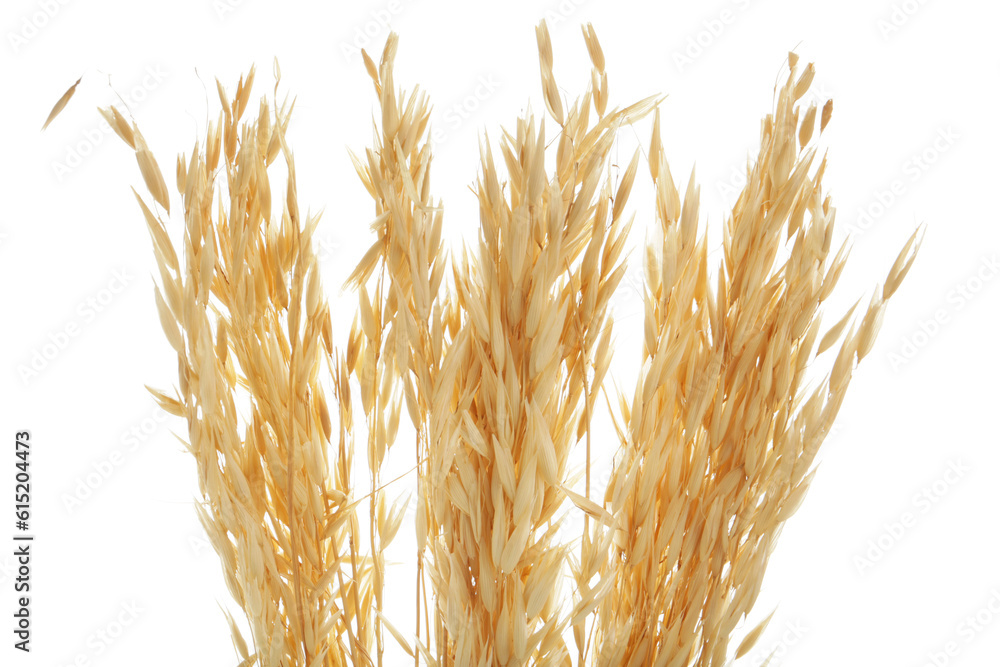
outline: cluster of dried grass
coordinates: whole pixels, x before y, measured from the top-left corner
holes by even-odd
[[[558,93],[548,32],[543,23],[537,31],[545,106],[557,132],[547,140],[545,120],[525,114],[499,144],[507,176],[502,178],[487,137],[477,187],[481,227],[478,244],[450,262],[442,249],[442,208],[430,197],[429,101],[418,91],[398,91],[392,74],[397,40],[391,36],[378,64],[364,55],[382,113],[375,142],[354,164],[375,205],[374,242],[348,281],[360,302],[345,351],[336,348],[311,239],[319,219],[301,217],[286,132],[292,105],[261,101],[257,116],[245,119],[254,73],[241,80],[231,101],[220,84],[221,113],[203,141],[176,163],[183,219],[182,253],[176,251],[160,214],[139,198],[153,241],[160,277],[156,298],[163,329],[179,360],[177,395],[152,392],[166,410],[186,419],[204,501],[198,512],[224,567],[227,585],[251,626],[251,647],[229,618],[242,665],[383,665],[386,629],[418,665],[724,665],[737,626],[753,607],[778,530],[799,505],[812,477],[811,464],[843,400],[855,364],[871,350],[887,302],[912,264],[919,241],[911,237],[863,316],[848,327],[853,309],[820,337],[820,311],[846,263],[846,245],[830,257],[835,212],[821,187],[825,158],[815,167],[814,128],[825,129],[833,107],[799,104],[813,77],[812,64],[799,74],[794,54],[774,112],[763,120],[760,151],[725,228],[723,264],[710,265],[693,173],[682,201],[665,158],[656,98],[610,111],[603,52],[590,25],[583,32],[593,66],[589,89],[568,108]],[[638,150],[617,181],[608,161],[618,128],[656,112],[648,162],[654,185],[658,240],[646,249],[645,341],[639,378],[632,397],[620,396],[616,466],[606,489],[591,489],[591,424],[612,355],[609,302],[624,272],[623,252],[631,223],[624,210],[641,161]],[[406,634],[386,619],[384,551],[403,523],[403,504],[386,505],[382,465],[396,438],[404,405],[417,433],[413,461],[418,479],[416,629]],[[139,130],[115,108],[101,112],[135,154],[152,200],[169,215],[168,187]],[[587,516],[579,546],[558,540],[558,518],[568,507]],[[829,374],[811,391],[804,380],[812,359],[841,340]],[[272,214],[271,166],[280,156],[288,172],[279,214]],[[367,439],[367,486],[351,478],[356,433]],[[745,655],[763,628],[748,632],[734,655]],[[573,459],[582,461],[583,493],[574,492]],[[352,391],[359,394],[365,428],[355,427]],[[338,417],[331,419],[324,379],[329,379]],[[567,574],[575,584],[571,600],[559,591]]]
[[[373,635],[366,622],[371,616],[373,579],[370,557],[362,556],[354,539],[357,520],[353,504],[349,440],[331,447],[332,425],[320,373],[334,351],[329,307],[324,299],[311,238],[319,218],[301,219],[297,200],[294,161],[285,139],[291,105],[273,110],[262,99],[257,117],[244,121],[254,76],[253,71],[238,86],[232,102],[220,85],[221,113],[189,157],[178,157],[176,179],[184,220],[181,260],[160,217],[136,194],[151,234],[160,276],[156,297],[162,327],[179,360],[177,396],[152,391],[164,410],[188,420],[188,447],[197,461],[201,492],[206,502],[198,507],[202,523],[222,561],[227,585],[249,620],[254,650],[252,654],[232,619],[233,637],[244,664],[340,665],[360,662],[370,651]],[[118,135],[133,149],[152,199],[169,214],[170,204],[166,181],[137,128],[114,108],[101,111]],[[273,216],[269,168],[280,156],[287,165],[287,182],[279,216]],[[350,396],[340,392],[341,414]]]
[[[617,592],[600,605],[597,639],[602,665],[724,665],[732,632],[755,603],[777,532],[800,504],[811,481],[813,460],[843,401],[855,364],[871,350],[886,304],[912,263],[916,238],[910,240],[860,322],[844,337],[829,374],[810,392],[803,381],[810,361],[839,340],[853,308],[815,344],[820,330],[820,307],[833,291],[847,259],[846,243],[830,258],[835,213],[821,187],[826,158],[811,172],[817,149],[809,143],[817,124],[817,106],[798,106],[815,73],[811,64],[796,78],[796,58],[793,53],[787,78],[778,92],[775,112],[764,119],[759,153],[723,233],[724,260],[714,276],[708,262],[706,237],[698,234],[698,189],[692,176],[682,201],[673,181],[659,137],[659,117],[655,122],[649,154],[662,242],[647,248],[644,344],[641,373],[630,401],[622,401],[622,455],[603,499],[615,518],[616,535],[609,570]],[[754,629],[737,649],[737,658],[747,653],[762,628]],[[826,102],[818,122],[822,132],[830,118],[833,104]]]

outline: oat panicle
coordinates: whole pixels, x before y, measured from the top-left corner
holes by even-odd
[[[576,100],[564,99],[546,23],[535,28],[544,115],[525,112],[497,136],[483,135],[474,192],[479,204],[479,235],[471,245],[450,253],[443,235],[444,206],[431,189],[430,101],[421,90],[398,88],[393,72],[399,38],[391,34],[378,60],[362,53],[378,107],[373,145],[350,158],[374,205],[371,243],[345,284],[358,298],[356,313],[331,313],[312,240],[321,221],[300,207],[288,127],[294,102],[273,95],[252,99],[254,68],[231,90],[218,82],[219,113],[190,152],[176,160],[173,201],[163,172],[140,129],[115,107],[99,112],[133,153],[147,194],[134,193],[152,241],[158,278],[153,297],[165,338],[177,357],[177,385],[172,391],[149,390],[162,408],[187,422],[186,446],[196,460],[201,497],[196,506],[243,620],[224,612],[241,666],[392,665],[391,641],[417,666],[555,665],[721,667],[750,653],[771,617],[745,630],[780,530],[800,505],[815,474],[816,455],[842,404],[858,363],[871,353],[888,304],[914,263],[922,232],[915,231],[861,311],[861,300],[821,331],[821,315],[848,261],[849,245],[833,248],[835,210],[822,185],[827,163],[819,148],[834,107],[802,102],[816,73],[790,53],[788,71],[761,126],[759,154],[747,165],[747,182],[724,224],[721,263],[711,262],[696,176],[676,182],[661,136],[661,97],[649,97],[622,108],[610,105],[607,62],[593,25],[581,30],[591,65],[589,84]],[[606,488],[595,488],[592,466],[594,414],[605,409],[613,345],[612,296],[624,276],[633,185],[648,167],[655,195],[646,208],[657,231],[645,249],[643,340],[637,384],[617,397],[615,462]],[[401,529],[416,534],[415,628],[400,628],[386,599],[386,549]],[[404,524],[405,507],[382,472],[405,418],[414,424],[415,525]],[[651,142],[620,167],[611,160],[619,130],[652,114]],[[584,517],[579,541],[560,536],[560,523],[569,511]],[[333,316],[354,320],[343,346],[333,340]],[[68,103],[76,83],[51,110],[46,127]],[[368,480],[357,478],[354,460],[360,446]]]

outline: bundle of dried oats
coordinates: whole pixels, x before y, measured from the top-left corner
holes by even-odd
[[[152,391],[162,408],[188,421],[188,447],[198,463],[201,520],[222,562],[225,579],[251,630],[248,639],[228,617],[241,666],[386,665],[386,631],[417,665],[638,665],[719,667],[748,653],[764,626],[733,637],[753,607],[777,533],[801,502],[813,476],[812,462],[840,407],[856,364],[871,351],[888,301],[909,270],[920,242],[913,234],[863,314],[853,319],[854,307],[823,332],[820,314],[847,261],[847,245],[831,253],[835,211],[821,186],[827,159],[816,162],[817,138],[830,120],[833,105],[803,104],[815,71],[789,56],[789,72],[762,127],[760,150],[724,229],[722,265],[710,265],[705,231],[699,229],[699,190],[693,175],[681,197],[662,146],[657,98],[610,110],[604,54],[591,25],[582,31],[593,66],[590,87],[570,105],[558,94],[548,31],[542,23],[536,32],[547,119],[527,113],[501,134],[499,168],[488,136],[481,147],[479,242],[450,258],[442,240],[442,207],[430,194],[429,102],[420,91],[398,91],[392,74],[398,39],[391,35],[378,64],[364,54],[382,116],[374,145],[353,161],[375,204],[372,244],[348,281],[360,300],[345,348],[336,346],[312,241],[319,217],[302,219],[287,132],[293,104],[275,102],[278,87],[248,116],[254,72],[239,81],[232,98],[219,83],[220,113],[202,141],[176,161],[177,230],[167,224],[171,201],[164,177],[138,128],[114,107],[101,113],[135,155],[152,202],[136,195],[152,238],[160,282],[155,294],[162,327],[179,360],[176,392]],[[641,162],[638,150],[617,181],[608,160],[618,129],[655,113],[647,161],[656,193],[649,209],[660,231],[645,253],[645,323],[640,375],[632,393],[619,395],[616,463],[607,488],[592,488],[591,426],[613,354],[609,301],[625,271],[623,250],[633,220],[625,208]],[[416,628],[394,626],[385,606],[385,548],[402,527],[404,505],[387,506],[383,464],[396,439],[403,408],[416,429],[417,535]],[[556,531],[566,509],[586,515],[580,542],[566,545]],[[810,390],[804,380],[817,354],[836,350],[824,380]],[[369,480],[352,477],[356,440],[364,439]],[[46,126],[68,103],[79,81],[55,104]],[[280,160],[287,178],[272,189],[272,166]],[[352,395],[359,398],[365,424],[354,424]],[[574,492],[574,467],[582,469],[583,493]]]

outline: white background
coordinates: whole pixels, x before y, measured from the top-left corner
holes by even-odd
[[[858,372],[806,502],[781,535],[751,624],[777,606],[775,617],[747,664],[757,665],[775,647],[774,665],[988,665],[1000,651],[1000,558],[997,431],[998,231],[996,205],[1000,55],[995,36],[1000,7],[986,2],[715,0],[706,3],[640,2],[489,3],[368,0],[352,5],[254,0],[186,0],[152,3],[100,0],[7,0],[0,15],[4,138],[0,170],[0,260],[3,327],[0,391],[0,540],[7,546],[13,529],[14,432],[33,431],[34,650],[29,657],[12,651],[12,548],[0,548],[0,663],[20,665],[235,665],[237,661],[218,602],[231,608],[216,559],[194,517],[194,464],[173,435],[183,424],[160,418],[142,386],[171,387],[176,365],[154,314],[151,244],[129,187],[142,185],[131,151],[103,129],[94,107],[125,98],[171,183],[175,154],[189,147],[218,109],[214,76],[232,90],[240,73],[258,65],[258,94],[270,91],[272,59],[280,58],[284,90],[299,96],[291,131],[303,205],[326,212],[319,232],[327,292],[338,307],[341,335],[353,316],[352,297],[337,290],[365,247],[372,206],[353,171],[346,148],[362,151],[370,139],[375,95],[353,44],[368,29],[369,50],[379,52],[387,34],[379,15],[401,34],[396,83],[425,88],[436,105],[435,191],[445,201],[447,231],[454,243],[475,231],[477,206],[468,186],[477,174],[477,138],[487,128],[492,141],[528,105],[542,111],[534,24],[549,17],[557,79],[566,100],[583,92],[590,72],[579,24],[593,21],[606,55],[612,106],[664,92],[663,135],[674,174],[683,183],[696,160],[704,222],[717,230],[734,199],[745,157],[753,151],[789,48],[818,65],[814,88],[820,101],[835,97],[834,119],[824,136],[831,160],[826,182],[838,209],[839,236],[854,232],[853,256],[827,314],[828,323],[885,277],[898,249],[919,223],[927,224],[924,245],[910,275],[890,304],[879,341]],[[636,376],[639,324],[636,273],[630,273],[616,299],[619,345],[613,373],[623,387]],[[391,557],[390,617],[409,618],[412,560],[404,534]],[[69,106],[44,134],[38,131],[53,103],[80,74],[85,79]],[[648,187],[635,188],[636,244],[652,222]],[[621,162],[649,135],[650,122],[621,130]],[[98,633],[116,632],[119,617],[130,624],[109,644]],[[403,471],[411,462],[402,454],[392,463]],[[48,355],[28,375],[35,353]]]

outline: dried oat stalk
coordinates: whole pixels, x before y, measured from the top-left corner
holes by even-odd
[[[404,505],[398,501],[387,513],[379,473],[385,456],[395,442],[403,403],[418,430],[415,465],[419,477],[423,471],[421,439],[426,440],[426,417],[442,355],[444,318],[438,295],[446,267],[441,251],[442,212],[430,202],[430,150],[426,136],[430,112],[426,96],[416,89],[408,95],[396,90],[392,72],[398,38],[392,33],[377,66],[365,52],[363,56],[380,104],[381,120],[374,144],[362,158],[354,156],[355,168],[376,206],[371,229],[377,237],[347,281],[360,295],[360,316],[352,328],[348,350],[348,367],[360,382],[368,428],[368,453],[372,487],[370,510],[377,615],[375,629],[380,665],[383,647],[380,626],[385,623],[400,646],[419,664],[419,650],[427,651],[427,640],[415,647],[382,616],[383,551],[400,527]],[[417,638],[421,637],[420,616],[421,585],[423,581],[423,549],[417,550]],[[425,610],[424,636],[430,621]]]
[[[203,502],[198,504],[199,517],[222,563],[228,589],[245,614],[251,630],[251,648],[230,616],[234,642],[245,665],[365,665],[372,645],[367,623],[371,615],[371,563],[358,554],[354,538],[358,523],[351,500],[351,442],[342,436],[338,446],[331,445],[332,425],[322,378],[333,353],[329,307],[323,293],[311,240],[319,217],[303,218],[297,201],[295,165],[285,137],[292,104],[272,110],[265,98],[256,117],[244,120],[254,76],[252,69],[231,101],[221,83],[218,90],[223,112],[188,158],[178,158],[176,180],[184,215],[182,252],[177,253],[161,216],[137,195],[152,236],[160,278],[156,301],[165,335],[178,355],[179,385],[175,396],[153,391],[162,408],[187,420],[189,449],[196,459]],[[122,139],[135,149],[144,180],[154,201],[167,211],[169,204],[165,181],[138,128],[113,109],[102,112]],[[288,183],[274,194],[278,215],[272,215],[272,188],[269,170],[280,157],[285,163]],[[345,384],[337,383],[342,423],[350,398]]]
[[[776,108],[763,122],[760,151],[724,230],[724,261],[717,271],[709,263],[706,237],[698,231],[698,192],[693,173],[682,201],[665,159],[656,117],[650,151],[650,168],[656,187],[656,214],[663,241],[647,248],[645,338],[640,376],[631,400],[622,400],[621,452],[604,502],[618,524],[610,562],[616,593],[600,606],[598,640],[600,665],[722,666],[735,628],[756,602],[767,562],[781,526],[797,509],[813,477],[812,462],[841,405],[855,365],[871,350],[887,300],[907,271],[917,246],[911,238],[863,318],[843,337],[829,373],[812,391],[806,387],[807,368],[816,355],[838,340],[850,313],[815,345],[819,335],[821,306],[833,290],[847,258],[847,244],[831,256],[834,210],[821,187],[825,158],[813,169],[817,148],[810,142],[816,122],[816,107],[799,104],[815,73],[811,64],[798,76],[793,53],[789,74],[777,95]],[[760,630],[754,629],[736,651],[737,658],[748,652]]]
[[[587,427],[585,387],[600,383],[610,361],[607,304],[623,272],[620,258],[628,227],[621,210],[630,186],[624,184],[615,203],[607,171],[609,155],[619,124],[640,118],[656,105],[653,99],[605,114],[602,101],[589,92],[564,111],[552,73],[552,53],[546,28],[537,29],[546,105],[557,125],[555,161],[547,168],[545,123],[526,113],[513,132],[504,132],[501,150],[507,173],[502,179],[487,138],[482,150],[481,174],[475,190],[479,199],[481,231],[478,246],[453,266],[455,325],[441,371],[434,380],[428,431],[425,487],[426,530],[430,575],[443,630],[437,646],[440,664],[471,665],[560,664],[570,659],[563,633],[573,619],[565,614],[559,588],[569,550],[555,540],[555,518],[569,494],[585,510],[603,516],[599,506],[569,491],[569,455]],[[590,116],[590,104],[598,106],[597,118]]]

